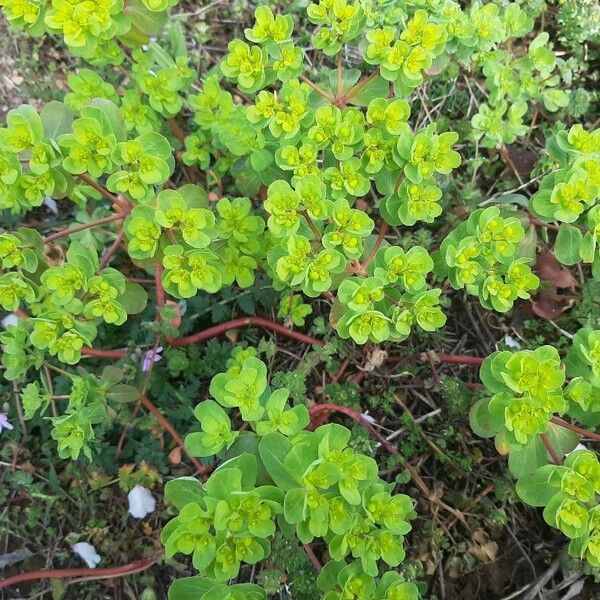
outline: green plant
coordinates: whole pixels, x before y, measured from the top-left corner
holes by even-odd
[[[11,109],[0,132],[0,208],[8,226],[0,232],[0,308],[13,315],[1,336],[3,373],[23,406],[22,422],[46,423],[61,458],[97,460],[102,451],[102,436],[111,424],[127,425],[142,405],[175,441],[179,453],[185,452],[205,482],[190,477],[168,481],[165,494],[177,513],[161,533],[168,558],[182,552],[203,575],[174,582],[170,598],[265,599],[265,592],[253,584],[224,582],[238,577],[241,567],[268,559],[273,539],[325,546],[331,559],[316,580],[325,600],[417,598],[417,586],[391,570],[404,560],[403,541],[414,513],[412,501],[380,478],[376,461],[356,450],[367,446],[339,424],[324,424],[332,411],[343,413],[397,454],[359,412],[360,378],[341,382],[359,344],[376,357],[403,340],[419,340],[445,326],[453,290],[463,290],[487,310],[505,314],[543,285],[531,266],[536,258],[536,226],[564,265],[591,264],[594,278],[600,278],[596,239],[600,231],[599,131],[580,124],[553,122],[547,113],[569,120],[566,66],[554,51],[548,32],[533,33],[541,7],[517,4],[400,3],[383,0],[320,0],[305,9],[313,52],[307,52],[308,37],[294,34],[294,18],[260,5],[242,39],[231,39],[223,59],[199,82],[181,20],[166,18],[172,0],[48,0],[0,0],[10,24],[32,35],[57,34],[72,52],[95,68],[73,68],[63,101]],[[591,429],[599,424],[600,333],[584,329],[576,335],[563,370],[558,350],[546,345],[534,350],[494,353],[484,361],[480,378],[491,395],[472,408],[472,427],[506,453],[524,501],[546,507],[546,520],[570,537],[572,554],[599,563],[595,502],[597,461],[588,453],[574,453],[559,465],[584,430],[562,418],[570,416]],[[182,440],[176,430],[189,424],[188,398],[201,394],[201,381],[224,362],[228,346],[181,350],[246,325],[263,328],[317,348],[300,368],[278,372],[272,380],[254,348],[237,346],[224,372],[212,379],[211,396],[193,411],[201,427]],[[485,183],[499,179],[499,162],[478,155],[485,147],[521,179],[507,146],[523,138],[535,144],[547,133],[540,188],[528,200],[513,192],[491,196]],[[304,402],[310,370],[320,361],[338,373],[318,390],[333,402],[308,409]],[[34,230],[29,220],[51,200],[61,200],[58,217]],[[404,454],[414,454],[425,439],[408,413]],[[101,371],[80,366],[87,356],[124,361]],[[176,428],[148,397],[153,393],[172,411]],[[273,340],[257,345],[267,361],[273,359],[278,347]],[[143,458],[159,454],[159,443],[139,444]],[[438,108],[430,107],[431,89],[444,90]],[[451,362],[478,364],[476,357],[445,356]],[[462,121],[439,113],[446,100]],[[255,314],[257,307],[282,319],[283,324]],[[349,51],[360,51],[359,68],[350,66]],[[385,412],[393,414],[393,395],[385,396]],[[202,329],[209,313],[218,323]],[[292,329],[303,326],[321,339]],[[165,351],[166,369],[155,367]],[[407,456],[394,456],[396,468]]]
[[[588,132],[580,125],[575,125],[568,131],[561,131],[547,141],[547,152],[557,165],[556,169],[542,180],[539,191],[532,196],[530,203],[532,211],[547,222],[558,221],[560,225],[555,241],[555,255],[564,264],[571,265],[579,262],[592,263],[592,273],[595,279],[600,278],[600,261],[597,250],[597,237],[599,233],[600,216],[597,202],[600,197],[600,130]]]
[[[595,427],[600,421],[599,387],[600,381],[600,332],[583,327],[574,337],[572,346],[563,364],[556,349],[546,345],[535,350],[495,352],[483,362],[480,375],[487,391],[495,395],[476,402],[471,411],[471,423],[476,433],[485,437],[495,436],[496,446],[509,455],[509,468],[518,479],[516,489],[520,498],[530,505],[544,507],[544,518],[548,524],[562,531],[570,540],[569,551],[573,556],[588,559],[593,566],[599,563],[597,517],[600,468],[596,454],[590,451],[576,449],[580,434],[599,437],[583,428],[562,418],[569,417],[588,427]]]
[[[321,574],[319,584],[326,598],[338,598],[333,590],[338,586],[347,593],[352,589],[363,595],[375,589],[374,579],[379,573],[377,563],[380,559],[390,566],[397,566],[404,559],[403,536],[411,529],[408,521],[414,514],[411,500],[405,495],[394,495],[392,487],[378,478],[376,462],[372,458],[356,453],[348,446],[350,431],[342,426],[329,424],[308,432],[309,414],[304,404],[288,407],[289,390],[283,388],[272,390],[268,386],[266,365],[255,357],[231,360],[229,371],[213,377],[209,391],[215,400],[206,400],[197,406],[194,413],[203,431],[187,435],[186,444],[192,455],[203,457],[218,454],[226,459],[201,487],[194,478],[177,479],[168,483],[165,489],[166,497],[180,513],[164,527],[162,537],[168,557],[180,552],[193,555],[194,567],[215,580],[223,581],[237,576],[242,563],[254,564],[270,554],[269,540],[278,528],[288,537],[294,535],[305,545],[317,538],[325,539],[333,561]],[[393,598],[402,591],[416,598],[416,587],[388,574],[383,576],[380,585],[381,598]],[[241,432],[233,432],[227,409],[237,409],[251,428]],[[182,597],[176,584],[169,595],[175,600]],[[356,561],[343,569],[347,557]]]

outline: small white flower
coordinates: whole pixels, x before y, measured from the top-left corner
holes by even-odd
[[[572,451],[565,454],[565,458],[569,456],[572,452],[575,452],[581,450],[588,450],[588,448],[584,445],[580,443],[572,450]]]
[[[367,413],[369,412],[365,412],[361,414],[361,416],[364,420],[373,425],[377,423],[376,419]]]
[[[58,214],[58,206],[55,200],[50,197],[45,197],[43,204],[51,213],[55,215]]]
[[[128,511],[131,516],[138,519],[142,519],[155,510],[156,502],[151,492],[142,486],[136,485],[128,494],[129,507]]]
[[[13,312],[2,319],[0,322],[3,328],[6,329],[10,326],[12,325],[16,325],[18,322],[18,317]]]
[[[73,551],[80,557],[82,558],[89,568],[96,568],[97,564],[103,559],[97,553],[95,548],[92,544],[85,542],[78,542],[72,546]]]
[[[511,348],[520,349],[521,345],[518,340],[507,334],[506,336],[505,334],[504,342],[507,346]]]

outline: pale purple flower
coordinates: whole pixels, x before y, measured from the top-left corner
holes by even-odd
[[[0,433],[3,429],[8,430],[13,430],[13,426],[8,420],[8,418],[6,414],[2,413],[0,413]]]
[[[144,354],[142,365],[142,371],[147,372],[149,371],[153,363],[159,363],[162,359],[162,355],[163,347],[160,346],[155,349],[150,350]]]

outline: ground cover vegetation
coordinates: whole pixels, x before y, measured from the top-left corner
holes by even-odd
[[[9,41],[6,79],[13,84],[0,133],[0,269],[1,347],[0,420],[5,578],[0,580],[1,597],[92,598],[402,600],[429,598],[593,597],[600,566],[600,467],[596,450],[600,420],[600,131],[597,127],[600,12],[593,2],[486,2],[363,0],[255,3],[178,3],[173,0],[0,0]],[[95,557],[83,570],[71,549],[92,548]],[[43,70],[55,77],[56,86],[31,76]]]

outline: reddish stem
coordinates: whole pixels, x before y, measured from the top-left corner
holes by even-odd
[[[570,423],[558,417],[552,417],[551,420],[552,423],[575,432],[582,436],[598,441],[600,441],[600,434],[590,431],[582,427],[575,424]]]
[[[332,103],[336,105],[336,99],[317,84],[304,75],[301,75],[300,78],[303,82],[307,83],[313,90],[326,99]]]
[[[309,544],[303,544],[303,547],[310,561],[318,573],[322,571],[322,566],[311,545]]]
[[[200,343],[224,333],[232,329],[250,326],[255,326],[270,330],[309,345],[323,346],[325,341],[289,329],[278,323],[262,317],[249,316],[235,319],[209,328],[188,336],[168,339],[169,343],[174,346],[184,347]]]
[[[353,98],[367,85],[380,74],[378,69],[372,73],[358,82],[345,94],[344,99],[347,102]]]
[[[108,264],[118,249],[122,242],[125,234],[124,229],[121,229],[118,234],[117,237],[113,243],[102,258],[100,262],[98,272],[102,271]]]
[[[55,233],[48,236],[43,239],[44,244],[52,242],[60,238],[104,224],[125,219],[127,215],[124,213],[117,213],[107,217],[86,223],[82,224],[78,226]]]
[[[557,231],[559,230],[559,226],[553,223],[548,223],[539,219],[536,218],[529,214],[528,216],[529,222],[533,225],[540,227],[544,227],[553,230]]]
[[[553,461],[556,465],[561,465],[563,461],[557,452],[552,445],[546,433],[541,433],[540,437],[542,441]]]
[[[435,357],[439,362],[443,363],[452,364],[467,365],[478,366],[482,364],[485,358],[474,356],[464,355],[442,354],[436,354]]]
[[[111,359],[117,360],[125,358],[129,353],[125,350],[114,350],[100,349],[89,347],[82,347],[81,352],[82,356],[86,356],[98,358],[103,359]]]
[[[207,340],[225,333],[230,330],[250,326],[255,326],[264,328],[304,343],[317,346],[323,346],[324,342],[316,338],[285,328],[283,325],[262,317],[249,316],[235,319],[209,328],[188,336],[172,338],[168,338],[167,341],[170,345],[180,347],[185,347],[201,343]],[[118,360],[126,357],[128,353],[126,350],[115,349],[115,350],[98,349],[89,347],[84,347],[81,351],[82,355],[105,359],[113,359]]]
[[[114,195],[110,192],[103,186],[87,175],[85,174],[76,175],[84,182],[88,185],[93,188],[97,191],[107,199],[112,202],[115,207],[117,206],[123,208],[125,207],[125,205],[120,198]]]
[[[175,429],[162,413],[149,399],[145,394],[140,395],[140,400],[142,404],[156,419],[164,429],[168,432],[179,447],[190,459],[197,471],[203,475],[209,473],[209,468],[198,461],[186,448],[183,440]]]
[[[374,258],[382,244],[386,234],[388,230],[388,225],[386,221],[382,221],[380,225],[378,236],[374,245],[371,251],[367,257],[362,263],[363,269],[367,270],[366,269],[370,263]]]
[[[358,412],[348,407],[330,403],[316,404],[309,409],[309,413],[311,418],[311,425],[316,421],[322,422],[323,416],[321,413],[329,414],[335,412],[342,414],[350,418],[368,430],[371,435],[389,452],[393,454],[397,454],[398,450],[396,446],[390,442],[383,436]]]
[[[166,299],[166,294],[164,288],[162,284],[162,278],[163,268],[161,264],[158,264],[155,268],[154,279],[156,290],[155,289],[157,307],[158,311],[165,305]]]
[[[158,557],[135,561],[124,566],[103,568],[46,569],[18,574],[0,581],[0,589],[17,585],[24,582],[56,578],[78,578],[87,577],[97,579],[102,579],[112,577],[119,577],[138,573],[146,570],[156,563]]]

